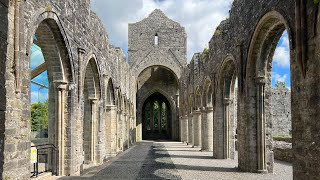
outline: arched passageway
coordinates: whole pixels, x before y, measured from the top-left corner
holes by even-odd
[[[91,58],[88,63],[86,67],[85,72],[83,94],[84,115],[83,120],[83,141],[84,163],[87,164],[95,164],[97,161],[97,153],[98,129],[99,121],[98,123],[99,117],[99,105],[100,95],[101,91],[100,90],[99,73],[96,62],[95,58]]]
[[[31,140],[36,148],[42,148],[47,150],[42,157],[47,164],[45,170],[51,171],[55,174],[60,175],[65,175],[71,168],[68,163],[64,162],[68,153],[66,149],[66,143],[68,138],[66,125],[69,120],[69,117],[66,108],[70,106],[69,92],[67,88],[68,82],[72,81],[72,77],[71,68],[68,51],[62,34],[61,33],[59,26],[55,20],[50,18],[44,19],[45,15],[39,19],[39,24],[30,38],[32,39],[30,46],[31,54],[29,68],[30,66],[31,92],[29,97],[32,104],[33,102],[32,97],[35,92],[34,85],[46,89],[47,99],[45,105],[47,109],[46,124],[42,124],[47,131],[42,137],[40,141],[35,139]],[[39,101],[40,97],[44,95],[39,89],[37,96]],[[36,113],[31,112],[33,117]],[[38,51],[33,51],[35,47]],[[38,56],[40,52],[43,55]],[[40,108],[35,110],[39,112]]]
[[[237,80],[235,60],[232,56],[228,56],[223,63],[220,71],[220,75],[218,83],[219,89],[217,93],[216,106],[216,111],[215,126],[214,128],[216,140],[215,139],[214,157],[227,159],[229,158],[234,159],[236,151],[237,115],[236,117],[237,111],[237,90],[236,86]],[[219,138],[218,134],[223,134]]]
[[[143,134],[142,138],[148,140],[152,139],[153,140],[167,139],[171,139],[171,120],[172,122],[171,113],[171,108],[169,103],[167,99],[160,93],[154,93],[146,100],[143,106],[143,110],[142,114],[143,122],[142,121],[143,130],[142,134]]]
[[[284,31],[287,30],[288,34],[290,50],[290,63],[292,66],[292,57],[294,57],[291,42],[291,30],[288,25],[287,22],[282,15],[275,11],[271,11],[262,17],[256,28],[250,46],[246,74],[246,93],[248,97],[245,103],[245,109],[247,109],[246,115],[253,128],[250,128],[247,134],[251,134],[252,138],[250,136],[250,143],[257,145],[255,146],[247,147],[247,152],[254,152],[256,160],[250,162],[250,166],[246,166],[253,168],[248,171],[261,172],[261,173],[268,172],[273,172],[273,165],[274,161],[273,157],[272,134],[272,128],[273,124],[272,119],[272,85],[271,81],[273,56],[278,43]],[[239,165],[243,166],[244,161],[239,158]],[[243,131],[239,137],[246,139],[242,135]],[[297,82],[292,82],[293,86]],[[239,157],[243,156],[239,152]],[[241,146],[245,147],[242,142]]]
[[[140,140],[147,138],[148,139],[163,139],[178,140],[179,136],[179,120],[177,116],[178,112],[176,112],[178,108],[177,106],[178,102],[178,83],[176,74],[173,71],[166,67],[160,66],[152,66],[145,69],[139,76],[137,80],[137,137]],[[163,122],[164,127],[160,127],[161,122]],[[167,119],[160,122],[160,118]],[[160,114],[165,113],[167,114]]]

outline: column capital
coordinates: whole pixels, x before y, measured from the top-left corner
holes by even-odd
[[[229,104],[233,101],[229,98],[224,98],[223,103],[225,105],[231,105]]]
[[[213,111],[213,107],[206,107],[206,111],[209,112]]]
[[[98,100],[98,99],[94,97],[95,98],[89,98],[90,102],[93,104],[95,104]]]
[[[255,76],[255,81],[258,85],[262,85],[266,84],[266,78],[263,76],[257,76],[256,78]]]
[[[108,110],[117,109],[117,106],[113,105],[106,105],[106,109]]]
[[[206,106],[205,108],[204,106],[200,108],[201,112],[206,112],[207,108],[206,110]]]
[[[57,81],[53,81],[55,85],[56,84],[57,89],[61,90],[65,90],[67,88],[67,84],[69,84],[65,81],[59,81],[61,80]]]
[[[200,114],[201,112],[201,110],[195,110],[194,109],[193,114]]]

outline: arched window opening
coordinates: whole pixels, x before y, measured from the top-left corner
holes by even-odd
[[[154,45],[158,45],[159,44],[159,40],[158,35],[156,32],[154,39]]]

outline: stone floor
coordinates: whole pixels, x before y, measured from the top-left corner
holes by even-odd
[[[247,173],[239,172],[236,167],[238,162],[234,160],[223,160],[211,159],[211,152],[202,152],[197,148],[192,148],[184,144],[176,142],[158,142],[144,141],[131,148],[115,158],[101,166],[88,169],[82,177],[62,177],[58,179],[64,180],[93,179],[100,180],[104,179],[125,180],[141,179],[145,180],[150,179],[182,179],[199,180],[203,179],[226,180],[236,179],[251,180],[261,179],[283,180],[292,179],[292,168],[291,164],[277,161],[275,164],[275,173],[260,175],[262,174]]]

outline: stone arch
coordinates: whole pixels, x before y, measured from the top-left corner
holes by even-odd
[[[146,99],[152,95],[152,94],[159,93],[165,97],[168,101],[170,106],[170,110],[172,114],[171,115],[172,118],[174,118],[176,113],[176,105],[172,97],[164,91],[160,89],[155,88],[155,89],[150,90],[147,94],[142,97],[141,100],[142,103],[137,104],[137,111],[140,112],[136,117],[142,120],[142,113],[143,106],[145,103]],[[176,127],[173,126],[173,119],[172,121],[171,128],[172,126],[171,132],[171,136],[173,132]]]
[[[199,85],[196,89],[195,94],[195,109],[200,109],[202,104],[201,91],[201,89]]]
[[[97,158],[99,154],[99,149],[97,148],[98,144],[98,136],[100,122],[100,118],[99,114],[100,114],[99,102],[101,98],[101,94],[100,75],[98,66],[95,55],[91,54],[93,55],[88,56],[88,60],[86,62],[84,71],[83,84],[84,85],[83,90],[83,105],[84,109],[83,124],[83,140],[84,162],[86,164],[94,164],[100,161]]]
[[[58,175],[65,175],[69,173],[73,167],[72,167],[70,163],[64,163],[65,158],[71,156],[71,152],[66,150],[65,145],[69,140],[71,136],[67,134],[68,126],[69,122],[71,119],[69,112],[71,105],[71,99],[70,92],[68,89],[68,84],[74,81],[72,59],[72,55],[67,37],[58,17],[54,12],[46,12],[35,15],[30,24],[32,25],[28,33],[26,43],[26,49],[27,55],[31,54],[31,49],[34,43],[38,45],[41,49],[45,62],[37,67],[42,67],[37,73],[31,73],[27,72],[27,76],[32,78],[47,70],[49,84],[48,88],[49,92],[48,131],[48,143],[57,147],[59,153],[57,159],[53,160],[49,167],[52,167],[54,172]],[[29,60],[26,67],[30,67],[30,59],[26,58]],[[31,98],[30,94],[28,98]]]
[[[175,104],[171,98],[163,91],[158,89],[151,90],[148,94],[143,97],[142,106],[138,108],[141,108],[142,124],[143,128],[142,133],[144,137],[143,138],[159,139],[163,139],[163,138],[167,139],[171,139],[174,132],[175,125],[173,121],[173,117],[175,117]],[[146,123],[145,112],[144,110],[148,103],[150,104],[151,103],[151,108],[153,108],[153,104],[151,102],[158,102],[159,107],[163,108],[162,107],[163,102],[167,108],[169,106],[170,111],[166,114],[166,123],[165,134],[162,133],[161,121],[160,118],[158,123],[158,128],[154,129],[153,125],[151,127],[150,132],[148,131]],[[151,121],[152,124],[155,122]],[[158,99],[153,99],[156,97]],[[152,132],[155,131],[157,132]],[[160,113],[161,114],[161,110]]]
[[[138,77],[146,71],[147,70],[150,68],[157,67],[163,68],[167,70],[173,74],[177,82],[178,82],[179,78],[179,74],[177,74],[177,72],[173,70],[173,69],[163,65],[152,65],[145,67],[139,74],[138,72],[138,76],[135,77]],[[137,78],[136,82],[137,81],[136,85],[138,82],[139,78]]]
[[[204,82],[203,88],[202,99],[203,107],[213,107],[213,92],[212,85],[211,81],[209,77],[207,77]]]
[[[253,128],[248,129],[247,134],[251,136],[246,139],[248,144],[254,144],[256,146],[244,147],[255,160],[249,162],[248,166],[245,167],[246,171],[261,172],[273,172],[273,158],[267,158],[269,157],[273,157],[272,146],[270,146],[272,139],[270,129],[272,126],[271,118],[269,116],[271,108],[270,104],[271,96],[271,72],[273,56],[278,42],[283,32],[287,30],[289,36],[290,54],[291,61],[294,56],[292,49],[292,35],[290,27],[287,20],[278,12],[272,11],[267,13],[259,20],[252,37],[249,49],[246,70],[246,81],[245,88],[247,98],[245,104],[246,114],[247,120]],[[241,166],[242,162],[239,158],[239,165]]]
[[[85,73],[84,80],[84,84],[87,84],[87,86],[89,94],[89,98],[92,98],[99,99],[102,97],[101,94],[102,93],[101,89],[100,72],[96,57],[93,53],[92,55],[90,55],[84,66],[85,67],[84,72]]]
[[[216,95],[215,114],[214,132],[223,135],[219,137],[217,135],[214,141],[221,145],[216,147],[214,151],[214,157],[227,159],[230,158],[234,159],[235,155],[235,143],[236,125],[236,121],[235,117],[236,111],[234,107],[235,99],[234,85],[236,81],[237,76],[236,69],[237,69],[234,57],[232,55],[228,55],[223,61],[219,71],[218,80],[218,91]]]
[[[31,48],[34,41],[35,36],[40,38],[40,42],[42,37],[48,37],[43,44],[45,49],[44,56],[50,52],[54,51],[60,53],[59,57],[55,56],[49,57],[51,56],[47,55],[49,62],[55,61],[55,64],[50,64],[51,68],[59,72],[53,73],[54,80],[57,81],[71,82],[75,82],[74,77],[75,79],[73,68],[74,70],[74,65],[72,61],[73,60],[73,56],[70,44],[69,39],[61,22],[58,16],[55,12],[51,11],[40,11],[35,14],[31,20],[31,27],[29,32],[28,30],[28,37],[27,41],[26,48],[27,55],[31,54]],[[62,66],[60,69],[56,68]]]
[[[111,78],[110,77],[107,84],[106,93],[106,104],[109,105],[115,105],[116,101],[115,103],[116,100],[115,99],[115,94],[113,82]]]

